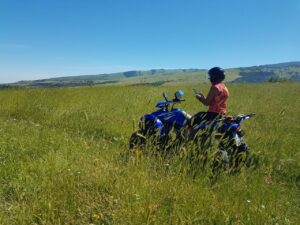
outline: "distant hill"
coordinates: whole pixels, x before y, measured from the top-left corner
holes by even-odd
[[[146,71],[129,71],[109,74],[89,75],[85,75],[62,77],[47,79],[28,81],[20,81],[15,83],[9,84],[9,86],[26,87],[55,87],[93,85],[152,85],[156,86],[165,85],[171,85],[180,83],[184,83],[207,82],[207,70],[203,69],[154,69]],[[257,66],[226,69],[226,82],[243,83],[255,83],[266,82],[269,80],[289,80],[299,82],[300,80],[300,62],[290,62]]]
[[[251,67],[239,68],[239,76],[237,79],[233,80],[233,82],[240,83],[254,83],[265,82],[272,78],[277,77],[283,77],[298,82],[300,79],[300,62],[289,62],[287,63],[282,63],[266,65],[256,66]]]

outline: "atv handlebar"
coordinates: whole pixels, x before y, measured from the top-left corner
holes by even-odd
[[[186,100],[184,99],[179,99],[181,100],[175,99],[172,100],[173,103],[176,103],[181,102]]]

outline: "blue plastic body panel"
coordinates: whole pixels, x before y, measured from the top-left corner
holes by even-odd
[[[170,104],[173,102],[171,101],[167,101],[169,102],[163,101],[159,102],[156,104],[157,109],[158,108],[162,108],[167,104],[165,103]]]

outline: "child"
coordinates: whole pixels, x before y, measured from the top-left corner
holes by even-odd
[[[226,114],[227,110],[227,100],[229,96],[229,92],[224,83],[222,83],[225,78],[225,74],[223,70],[219,67],[213,67],[208,71],[209,79],[212,85],[206,97],[201,93],[196,93],[196,98],[203,104],[209,107],[207,112],[200,112],[193,116],[193,124],[199,124],[205,121],[211,121]]]

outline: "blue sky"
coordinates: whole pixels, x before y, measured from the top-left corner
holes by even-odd
[[[300,60],[300,0],[251,0],[246,1],[236,0],[0,0],[0,83],[72,75],[109,73],[131,70],[166,68],[209,68],[216,65],[226,68],[244,66],[248,66]]]

